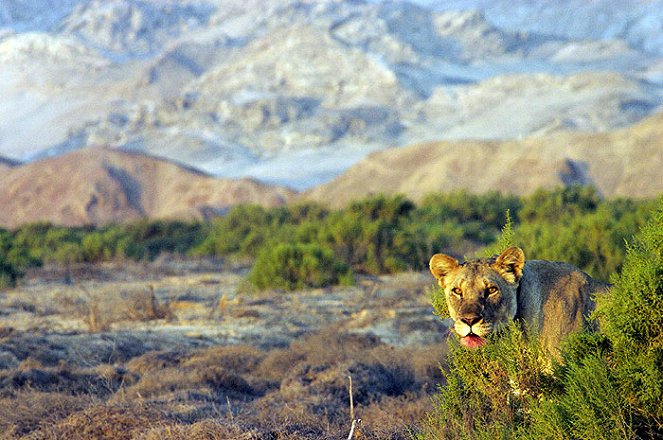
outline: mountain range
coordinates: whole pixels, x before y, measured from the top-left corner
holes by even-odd
[[[656,167],[662,146],[655,134],[641,143],[638,132],[660,120],[663,95],[663,0],[314,0],[2,0],[0,8],[0,157],[0,200],[3,226],[41,219],[69,224],[101,223],[147,216],[207,217],[243,200],[269,205],[303,197],[334,203],[378,190],[403,192],[416,198],[425,192],[463,188],[476,192],[499,187],[504,191],[525,194],[536,188],[573,183],[594,183],[605,196],[647,197],[661,191]],[[103,165],[120,159],[123,176],[140,182],[136,190]],[[181,189],[189,200],[167,201],[161,188]],[[141,176],[140,167],[174,170]],[[187,188],[160,179],[191,183]]]
[[[663,101],[663,62],[662,1],[568,0],[557,2],[538,0],[369,1],[365,0],[182,0],[4,0],[0,7],[0,155],[25,162],[95,146],[142,152],[170,159],[224,178],[250,177],[303,190],[330,180],[374,150],[429,141],[471,139],[504,140],[569,130],[596,133],[627,126],[659,110]]]

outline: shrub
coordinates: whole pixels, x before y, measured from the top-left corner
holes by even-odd
[[[663,318],[663,198],[652,219],[628,247],[622,273],[613,277],[614,286],[610,293],[598,297],[595,315],[600,325],[600,333],[585,332],[571,335],[562,348],[563,364],[550,366],[542,354],[537,338],[525,339],[515,324],[500,336],[491,338],[491,343],[478,350],[463,350],[455,340],[451,341],[448,363],[447,386],[440,388],[434,411],[429,415],[417,438],[472,438],[577,439],[660,438],[663,434]]]
[[[542,347],[537,338],[527,338],[517,324],[513,323],[500,334],[492,336],[489,344],[479,350],[466,350],[453,338],[449,342],[448,371],[444,372],[447,382],[435,398],[435,408],[425,421],[418,438],[473,439],[514,438],[521,434],[530,424],[530,403],[549,391],[554,385]]]
[[[663,306],[663,198],[661,198],[653,218],[641,231],[632,244],[627,246],[627,253],[623,271],[612,278],[614,285],[610,295],[597,298],[597,314],[601,328],[613,346],[612,360],[614,364],[615,375],[625,399],[641,417],[654,422],[660,434],[663,429],[663,317],[662,311]]]
[[[352,276],[348,266],[337,260],[330,249],[314,244],[290,243],[280,243],[262,250],[258,256],[249,277],[250,281],[259,289],[272,288],[292,290],[308,287],[322,287],[334,284],[351,284]]]

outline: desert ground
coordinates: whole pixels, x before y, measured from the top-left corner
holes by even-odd
[[[444,380],[441,370],[446,351],[444,322],[434,314],[429,298],[434,285],[430,274],[412,272],[389,276],[357,278],[355,286],[324,288],[287,293],[278,291],[254,292],[243,280],[248,268],[219,261],[186,261],[163,257],[152,263],[122,263],[64,268],[46,267],[30,271],[19,287],[0,293],[0,438],[59,439],[93,438],[214,439],[330,439],[347,438],[352,422],[351,415],[360,420],[354,438],[408,438],[431,407],[431,396]],[[350,376],[354,411],[350,412]]]

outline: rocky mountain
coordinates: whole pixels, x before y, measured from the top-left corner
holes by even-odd
[[[476,193],[492,191],[519,195],[528,194],[539,188],[551,188],[576,184],[593,185],[606,197],[655,197],[663,192],[663,180],[660,173],[663,168],[663,113],[659,113],[634,126],[608,133],[596,134],[581,134],[567,131],[555,133],[548,136],[505,141],[459,141],[433,142],[375,152],[329,183],[315,188],[303,196],[308,199],[339,207],[352,200],[375,194],[404,194],[415,200],[420,200],[429,193],[463,190]]]
[[[35,160],[97,145],[165,157],[218,176],[233,178],[249,177],[304,189],[331,179],[374,150],[434,140],[483,139],[500,140],[548,134],[566,130],[598,133],[632,124],[660,109],[663,102],[663,43],[656,32],[663,0],[630,3],[625,0],[496,1],[278,0],[68,0],[64,1],[7,0],[0,3],[0,155],[22,160]]]
[[[13,228],[27,222],[46,221],[66,225],[105,224],[111,222],[122,222],[145,217],[189,219],[216,215],[238,203],[254,203],[266,206],[274,206],[282,204],[292,197],[292,191],[282,187],[270,187],[251,179],[231,180],[214,178],[199,171],[142,154],[124,152],[100,148],[86,149],[8,169],[0,174],[0,226]]]
[[[488,18],[498,26],[508,29],[513,29],[580,40],[623,40],[631,46],[652,54],[663,54],[663,3],[659,0],[594,0],[590,1],[560,0],[553,2],[542,0],[416,0],[416,2],[438,10],[477,9],[484,10]]]

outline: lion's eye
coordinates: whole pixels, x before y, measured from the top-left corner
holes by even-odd
[[[455,286],[452,290],[451,289],[452,293],[460,297],[462,297],[462,290],[460,288],[456,287]]]
[[[488,295],[493,295],[499,292],[498,288],[494,286],[491,286],[487,288],[486,291]]]

